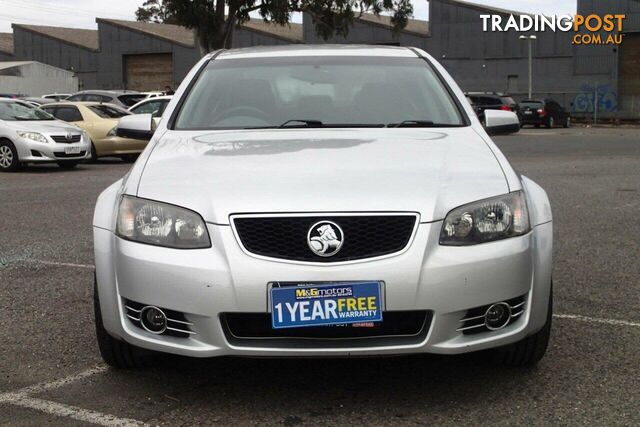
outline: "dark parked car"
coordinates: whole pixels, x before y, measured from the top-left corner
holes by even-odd
[[[570,127],[571,123],[570,113],[565,110],[559,103],[552,99],[547,99],[543,100],[537,99],[524,99],[520,104],[523,117],[523,125],[533,125],[538,128],[543,125],[548,128],[560,125],[566,128]]]
[[[482,124],[484,124],[484,111],[488,109],[497,110],[510,111],[515,112],[522,123],[522,117],[519,104],[510,96],[499,93],[478,93],[475,92],[471,93],[466,93],[467,97],[471,100],[473,106]]]

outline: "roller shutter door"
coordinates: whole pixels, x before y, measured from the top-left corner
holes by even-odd
[[[125,73],[125,88],[131,90],[145,91],[162,90],[167,86],[173,86],[173,78],[172,53],[163,53],[161,54],[124,55]]]
[[[620,111],[640,113],[640,33],[629,33],[624,36],[623,42],[620,47],[619,68],[619,106]]]

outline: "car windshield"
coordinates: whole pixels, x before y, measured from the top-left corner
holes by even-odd
[[[101,118],[118,118],[122,117],[126,115],[130,115],[131,113],[125,110],[118,108],[114,106],[102,105],[94,105],[87,107]]]
[[[28,106],[24,104],[16,102],[0,102],[0,120],[11,121],[31,121],[50,120],[54,120],[54,117],[38,108]]]
[[[504,105],[513,105],[517,103],[512,99],[514,98],[508,97],[503,97],[501,98]]]
[[[211,61],[190,91],[175,121],[175,130],[299,127],[368,127],[399,126],[448,127],[465,125],[459,108],[439,78],[426,61],[420,58],[358,57],[287,57],[283,58],[226,59]]]
[[[539,101],[524,101],[520,103],[520,106],[523,108],[539,109],[543,107],[543,103]]]

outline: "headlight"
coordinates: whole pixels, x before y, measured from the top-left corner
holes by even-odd
[[[48,141],[45,137],[45,136],[41,134],[36,132],[22,131],[17,131],[17,135],[22,138],[29,139],[36,142],[44,143],[48,143]]]
[[[499,197],[483,200],[459,207],[449,212],[444,221],[440,235],[440,245],[458,246],[473,245],[507,238],[525,234],[530,231],[529,216],[524,194],[521,190]]]
[[[188,249],[209,248],[211,244],[205,224],[202,218],[195,212],[175,206],[143,199],[127,196],[123,196],[120,202],[117,221],[116,234],[125,239],[153,245],[182,249]]]
[[[113,127],[107,134],[107,136],[113,137],[111,136],[116,136],[117,126]]]

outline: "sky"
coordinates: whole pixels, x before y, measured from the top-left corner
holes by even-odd
[[[82,28],[96,28],[95,17],[131,20],[135,19],[134,13],[138,6],[142,4],[144,0],[110,0],[106,2],[102,0],[0,0],[0,32],[11,32],[11,22],[26,24],[60,26]],[[475,3],[531,13],[543,13],[548,15],[574,13],[576,8],[576,0],[469,0]],[[412,0],[414,5],[414,18],[428,20],[428,6],[426,0]]]

